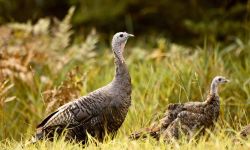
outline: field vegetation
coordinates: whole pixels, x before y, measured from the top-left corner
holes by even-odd
[[[160,36],[153,36],[149,35],[142,38],[129,39],[126,48],[125,57],[132,79],[133,90],[132,95],[132,103],[125,121],[120,129],[116,138],[112,141],[108,136],[104,143],[96,143],[94,139],[90,139],[87,149],[207,149],[250,149],[250,140],[240,139],[239,132],[242,127],[250,123],[250,38],[236,38],[226,45],[217,44],[209,45],[204,38],[203,46],[189,47],[175,44]],[[71,8],[63,20],[44,18],[39,19],[36,23],[11,23],[0,26],[0,128],[0,149],[50,149],[54,150],[61,149],[82,149],[82,144],[65,142],[62,137],[52,143],[45,140],[33,145],[24,146],[34,133],[36,125],[48,114],[61,105],[108,83],[112,80],[114,73],[113,57],[109,42],[103,42],[99,37],[99,33],[94,29],[87,34],[75,36],[70,21],[75,8]],[[200,138],[189,141],[183,139],[167,144],[162,141],[158,142],[150,138],[133,141],[128,139],[129,134],[159,119],[163,114],[169,103],[193,101],[203,101],[206,97],[212,78],[217,75],[223,75],[232,81],[228,84],[220,87],[221,106],[219,119],[214,130],[207,130],[206,135]]]

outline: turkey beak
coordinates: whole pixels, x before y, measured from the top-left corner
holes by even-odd
[[[134,35],[132,34],[128,34],[128,37],[134,37]]]

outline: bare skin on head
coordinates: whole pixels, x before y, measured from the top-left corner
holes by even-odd
[[[229,82],[229,80],[222,76],[216,76],[213,80],[211,84],[210,92],[211,96],[213,94],[217,94],[218,96],[218,88],[219,84],[224,84],[228,82]]]
[[[112,42],[111,46],[112,44],[112,49],[115,55],[116,55],[115,58],[115,59],[119,59],[119,62],[120,60],[123,64],[125,61],[123,57],[123,54],[124,48],[126,44],[128,38],[130,37],[134,37],[134,35],[126,33],[127,32],[118,32],[120,33],[116,33],[113,37]]]
[[[64,105],[59,108],[54,112],[45,118],[37,127],[36,134],[32,141],[34,143],[42,139],[47,138],[52,141],[55,133],[56,133],[60,136],[65,128],[67,131],[65,139],[69,140],[74,140],[78,142],[86,143],[87,139],[87,133],[94,137],[99,141],[103,141],[106,134],[110,135],[113,137],[124,121],[128,111],[128,109],[131,104],[131,80],[129,72],[125,63],[125,60],[123,56],[124,47],[129,37],[134,36],[125,32],[119,32],[114,35],[112,41],[112,49],[114,53],[115,61],[115,65],[116,69],[114,78],[109,84],[94,91],[85,96],[83,96],[68,103]]]
[[[138,132],[133,133],[130,137],[132,139],[144,138],[148,135],[158,139],[161,137],[166,141],[173,139],[179,139],[182,132],[189,137],[190,140],[196,132],[204,133],[206,128],[210,128],[214,126],[214,122],[217,121],[218,115],[219,117],[220,104],[218,92],[218,88],[219,84],[223,84],[229,82],[225,77],[220,76],[216,76],[212,81],[210,91],[205,102],[191,102],[183,103],[169,104],[164,116],[158,123],[154,123],[152,127],[145,128]]]

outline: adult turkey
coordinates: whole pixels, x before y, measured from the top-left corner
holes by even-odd
[[[183,103],[169,104],[164,116],[160,121],[160,122],[148,128],[145,128],[138,132],[136,132],[130,135],[131,139],[145,138],[149,135],[157,139],[161,137],[166,141],[173,139],[179,139],[182,132],[190,138],[192,137],[194,133],[199,130],[199,131],[204,132],[206,128],[212,127],[219,116],[220,104],[218,92],[218,85],[223,83],[227,83],[229,81],[224,77],[220,76],[216,76],[212,81],[209,95],[207,97],[206,101],[202,102],[191,102]]]
[[[79,142],[86,143],[87,139],[87,134],[92,136],[101,142],[107,134],[113,136],[114,136],[124,121],[131,103],[131,80],[130,75],[124,60],[123,54],[124,48],[128,38],[134,36],[125,32],[119,32],[114,35],[112,41],[112,48],[114,55],[116,69],[114,79],[109,84],[94,91],[85,96],[81,97],[70,102],[64,105],[59,108],[54,112],[46,117],[37,127],[35,137],[33,137],[32,142],[34,143],[42,139],[47,138],[53,140],[54,135],[56,132],[60,136],[66,128],[66,135],[65,133],[66,140],[73,140]]]

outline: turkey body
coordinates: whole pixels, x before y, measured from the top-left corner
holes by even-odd
[[[159,123],[157,123],[151,127],[143,129],[142,131],[136,132],[131,135],[130,138],[135,139],[137,139],[141,137],[145,138],[148,134],[149,135],[157,139],[161,137],[163,137],[165,141],[173,138],[176,139],[180,138],[180,134],[183,133],[189,136],[190,137],[192,137],[195,132],[199,130],[199,131],[204,132],[205,128],[208,128],[213,126],[214,122],[218,119],[220,107],[219,97],[216,95],[209,95],[206,101],[204,102],[189,102],[181,104],[175,103],[177,104],[170,104],[167,109],[165,113],[163,118],[161,119]]]
[[[182,104],[174,104],[169,106],[168,111],[162,121],[163,135],[164,139],[169,139],[173,138],[178,139],[181,133],[182,132],[188,136],[190,138],[198,131],[199,131],[204,134],[205,129],[208,128],[213,127],[215,121],[216,122],[217,120],[219,115],[220,105],[219,101],[219,97],[215,95],[209,95],[207,100],[204,102],[190,102]]]
[[[131,104],[131,80],[128,72],[119,73],[119,77],[116,78],[108,85],[90,93],[89,94],[64,105],[44,119],[37,127],[37,131],[36,135],[37,139],[42,139],[45,134],[51,140],[54,136],[55,131],[60,135],[64,129],[67,129],[66,134],[66,139],[73,139],[79,141],[86,142],[87,134],[88,133],[100,141],[102,141],[105,135],[105,133],[115,135],[117,131],[120,127],[125,119],[128,109]]]

